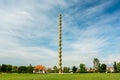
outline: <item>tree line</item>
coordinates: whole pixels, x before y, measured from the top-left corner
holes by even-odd
[[[86,68],[85,64],[80,64],[79,67],[73,66],[72,68],[68,67],[63,67],[63,73],[99,73],[97,72],[102,73],[108,72],[109,74],[109,72],[120,73],[120,62],[116,63],[118,62],[114,62],[112,67],[108,68],[106,64],[104,64],[100,63],[99,59],[98,58],[94,58],[93,61],[93,66],[95,67],[91,68]],[[28,66],[15,66],[8,64],[4,64],[0,65],[0,72],[11,73],[33,73],[33,71],[35,66],[32,66],[31,64]],[[53,66],[53,68],[48,68],[46,69],[48,73],[58,73],[59,71],[58,67],[57,66]]]
[[[85,64],[80,64],[78,69],[76,66],[73,66],[72,68],[72,72],[75,73],[106,73],[104,72],[109,73],[120,73],[120,62],[116,63],[118,62],[114,62],[113,65],[114,66],[108,67],[106,66],[108,65],[101,63],[100,62],[98,58],[94,58],[93,63],[94,67],[92,68],[87,69],[85,66]]]
[[[34,68],[31,64],[28,66],[13,66],[9,64],[4,64],[0,65],[0,72],[9,73],[32,73],[33,72],[33,68]]]

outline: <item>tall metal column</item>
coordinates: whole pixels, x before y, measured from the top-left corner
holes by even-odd
[[[58,30],[58,59],[59,69],[59,73],[62,73],[62,15],[60,13],[59,17],[59,21]]]

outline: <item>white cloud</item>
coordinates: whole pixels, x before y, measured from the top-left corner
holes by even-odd
[[[7,40],[0,40],[0,42],[2,46],[0,46],[1,47],[0,52],[0,59],[1,59],[0,63],[14,64],[21,65],[25,65],[30,64],[30,63],[35,65],[39,64],[43,64],[48,66],[51,65],[55,65],[55,63],[51,63],[51,62],[45,60],[53,59],[55,60],[56,58],[55,51],[51,50],[47,48],[41,47],[25,47],[17,43],[10,40],[6,41]],[[54,61],[50,60],[53,62],[56,62]]]
[[[64,55],[63,59],[64,65],[67,65],[74,66],[70,64],[72,63],[77,66],[81,63],[85,63],[87,66],[91,66],[92,68],[92,59],[96,57],[100,59],[101,63],[105,62],[104,61],[104,58],[106,62],[104,63],[108,64],[112,64],[115,60],[118,61],[120,59],[115,57],[119,57],[119,55],[111,58],[110,58],[109,54],[110,55],[113,53],[103,52],[108,50],[111,51],[113,50],[110,50],[110,45],[115,42],[109,41],[115,39],[119,36],[115,37],[116,31],[119,29],[115,27],[112,27],[117,23],[112,24],[110,23],[117,20],[119,16],[119,11],[112,14],[103,14],[102,13],[104,10],[103,6],[104,7],[109,7],[110,4],[112,4],[112,2],[108,2],[104,4],[103,4],[87,9],[87,10],[91,11],[86,13],[86,10],[80,13],[75,13],[74,15],[74,10],[70,12],[75,16],[71,17],[72,16],[67,14],[67,19],[69,20],[65,22],[63,27],[65,27],[64,30],[64,34],[66,34],[63,39],[67,41],[63,41],[64,43],[64,48],[68,48],[70,50],[68,51],[64,51],[63,54]],[[87,28],[86,26],[81,27],[83,28],[77,28],[82,25],[81,24],[77,26],[75,25],[76,26],[72,25],[71,27],[71,23],[75,23],[73,21],[77,20],[73,17],[76,16],[78,16],[75,18],[79,18],[84,20],[86,21],[87,24]],[[98,14],[99,13],[101,13],[103,15],[97,16],[99,17],[96,21],[89,23],[87,22],[90,22],[85,20],[87,20],[88,19],[83,18],[83,16],[86,16],[87,18],[92,16],[92,17]],[[119,42],[117,42],[116,41],[117,45],[119,45]],[[88,13],[90,15],[85,15]],[[67,36],[67,34],[69,35],[71,36]],[[81,16],[82,16],[82,18],[80,18]],[[70,41],[71,39],[72,41],[72,42]],[[97,8],[99,7],[100,9]],[[82,15],[80,15],[81,13]],[[98,12],[99,11],[101,12]],[[110,34],[111,33],[113,34]],[[105,54],[107,55],[104,55]]]
[[[85,63],[87,66],[91,66],[92,68],[92,62],[93,58],[101,56],[100,55],[101,49],[105,46],[107,45],[107,41],[106,40],[101,38],[102,39],[96,38],[92,38],[88,37],[90,38],[84,38],[86,39],[79,40],[75,42],[69,43],[69,47],[68,45],[67,48],[71,48],[73,50],[63,52],[63,59],[66,63],[63,64],[72,66],[71,63],[76,64],[77,65],[81,63]]]
[[[105,57],[106,58],[101,58],[102,61],[100,62],[103,63],[111,65],[112,64],[113,66],[113,62],[116,62],[114,61],[119,62],[120,62],[120,53],[113,53],[115,54],[109,53],[111,54]]]
[[[21,6],[20,5],[16,5],[17,6],[16,9],[14,5],[14,7],[12,7],[12,4],[16,4],[14,2],[12,3],[10,3],[10,5],[5,7],[10,7],[8,11],[6,10],[0,9],[0,28],[1,29],[0,36],[0,45],[1,43],[0,50],[0,57],[1,61],[0,63],[14,64],[21,65],[30,64],[28,63],[35,64],[43,64],[48,66],[51,65],[56,65],[55,61],[53,60],[57,59],[55,57],[56,55],[55,51],[51,50],[50,49],[46,47],[36,46],[37,47],[29,46],[24,46],[18,38],[17,40],[17,37],[21,37],[23,39],[29,39],[37,37],[48,37],[48,34],[51,34],[51,32],[45,31],[46,28],[52,31],[49,27],[44,26],[46,22],[50,22],[46,25],[51,25],[51,20],[42,12],[39,14],[35,15],[36,13],[28,11],[30,10],[28,9],[32,8],[33,11],[35,11],[35,7],[31,7],[30,8],[25,6],[25,5]],[[47,9],[48,8],[53,6],[52,5],[48,5]],[[46,7],[46,6],[45,2],[43,6],[40,7]],[[27,5],[28,6],[33,6],[31,5]],[[37,32],[34,31],[37,30]],[[35,30],[33,29],[36,28]],[[48,2],[47,4],[49,4]],[[40,34],[41,33],[43,34]]]

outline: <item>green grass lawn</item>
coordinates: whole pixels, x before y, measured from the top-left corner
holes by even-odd
[[[90,74],[92,73],[80,74],[8,74],[2,73],[4,74],[0,74],[0,80],[120,80],[120,74],[116,73],[115,75],[115,73],[107,74],[103,73],[105,74],[99,73],[94,73]]]

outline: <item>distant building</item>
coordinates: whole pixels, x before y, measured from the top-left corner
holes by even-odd
[[[38,65],[34,67],[33,73],[47,73],[47,71],[45,67],[46,66]]]
[[[98,72],[96,68],[87,68],[86,71],[90,73],[93,73]]]
[[[107,73],[114,73],[114,67],[107,67],[106,70]]]

